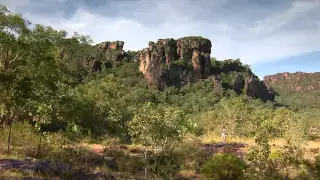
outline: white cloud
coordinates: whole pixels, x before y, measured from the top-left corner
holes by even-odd
[[[260,21],[259,25],[256,26],[251,28],[252,31],[257,34],[263,34],[272,33],[277,30],[288,24],[292,23],[293,20],[308,13],[313,10],[316,10],[320,8],[320,5],[319,1],[294,1],[291,8],[290,8],[286,11],[282,12],[278,12],[269,16],[264,19]]]
[[[71,33],[76,32],[90,35],[96,43],[107,40],[121,40],[125,41],[125,49],[132,49],[136,50],[146,47],[149,41],[155,41],[160,38],[165,38],[170,37],[177,38],[189,35],[199,35],[209,38],[213,43],[212,55],[219,59],[232,58],[241,58],[243,62],[251,64],[268,61],[320,50],[320,19],[315,17],[315,15],[320,15],[317,11],[320,7],[320,2],[316,0],[312,1],[294,1],[286,7],[276,11],[272,9],[268,11],[263,9],[263,5],[250,7],[256,9],[242,9],[247,6],[236,8],[231,8],[234,3],[229,1],[228,8],[225,8],[227,0],[216,1],[202,0],[198,2],[187,0],[182,0],[170,1],[168,0],[151,2],[146,0],[141,0],[137,2],[127,1],[113,1],[114,5],[99,7],[105,11],[99,11],[94,8],[91,9],[83,5],[81,7],[75,6],[75,11],[68,16],[64,16],[58,7],[54,14],[44,14],[40,16],[32,11],[24,10],[24,15],[34,23],[38,23],[48,25],[58,29],[64,29]],[[18,1],[0,0],[0,1],[8,1],[8,7],[17,11],[22,10],[26,4],[30,4],[32,0],[22,0]],[[118,12],[116,16],[106,13],[110,10],[116,11],[119,9],[110,9],[114,7],[122,8],[127,12]],[[258,12],[264,12],[264,16],[247,13],[251,10],[253,13]],[[309,14],[313,14],[312,21],[307,19]],[[227,10],[229,8],[239,10],[238,12],[234,12]],[[64,3],[68,0],[55,0],[59,3]],[[309,25],[315,26],[309,29]]]

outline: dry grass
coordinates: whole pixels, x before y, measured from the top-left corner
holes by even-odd
[[[254,145],[254,140],[252,139],[242,137],[234,136],[227,136],[226,142],[229,143],[242,143],[246,144],[250,146]],[[217,143],[222,142],[222,140],[220,136],[214,133],[210,134],[209,133],[204,135],[200,138],[202,143],[206,144]]]
[[[228,136],[226,140],[228,144],[234,142],[248,144],[246,145],[252,146],[255,144],[253,138],[247,138],[235,136]],[[201,137],[201,139],[202,143],[206,144],[222,142],[221,137],[215,134],[207,134]],[[320,140],[315,140],[313,141],[308,141],[305,147],[305,148],[310,149],[314,149],[319,148],[320,150]],[[285,145],[286,143],[284,139],[275,139],[270,141],[270,145],[273,146],[281,147]]]
[[[316,140],[312,141],[308,141],[305,145],[305,154],[304,159],[313,161],[314,160],[316,156],[320,154],[320,140]],[[235,137],[231,137],[229,136],[226,141],[228,142],[226,143],[241,143],[249,145],[247,146],[249,147],[242,149],[245,151],[249,148],[255,144],[254,139],[252,138]],[[201,137],[201,142],[205,144],[208,144],[221,142],[221,137],[213,133],[211,134],[207,134]],[[271,141],[270,142],[271,150],[278,150],[282,147],[286,145],[286,143],[284,139],[275,139]]]

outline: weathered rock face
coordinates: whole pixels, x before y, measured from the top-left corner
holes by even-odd
[[[158,89],[163,90],[165,86],[169,86],[174,85],[179,87],[187,83],[190,83],[199,79],[204,79],[209,75],[210,71],[210,62],[211,44],[210,40],[204,38],[196,37],[186,37],[176,40],[172,39],[159,39],[157,43],[149,42],[149,47],[144,49],[140,54],[140,65],[139,69],[145,76],[148,80],[150,86],[155,85]]]
[[[269,101],[267,100],[274,101],[275,97],[275,92],[273,92],[273,90],[268,88],[265,84],[265,83],[257,79],[252,77],[247,77],[245,81],[245,88],[246,92],[249,97],[258,98],[259,98],[263,101]]]
[[[108,62],[107,61],[108,65],[111,61],[112,63],[112,64],[116,66],[116,65],[120,64],[125,57],[127,57],[127,55],[123,49],[124,45],[124,42],[122,41],[116,41],[112,42],[106,41],[108,42],[104,42],[97,45],[100,50],[101,50],[105,57]],[[105,66],[108,66],[106,63]],[[102,64],[101,65],[102,67]]]
[[[120,50],[122,51],[124,46],[124,42],[122,41],[116,41],[112,42],[106,41],[107,42],[103,42],[99,44],[98,45],[99,48],[105,50],[111,49],[116,50]]]
[[[101,61],[95,60],[93,64],[93,66],[92,71],[97,72],[101,72],[102,68],[102,64],[103,64]]]
[[[101,66],[99,62],[101,62],[94,59],[96,58],[92,57],[87,57],[82,59],[81,58],[81,62],[80,60],[82,67],[88,68],[86,69],[90,69],[95,72],[96,72],[101,70]]]
[[[189,38],[181,38],[177,40],[177,48],[178,56],[182,59],[187,59],[185,60],[191,59],[195,74],[196,78],[202,79],[207,77],[209,75],[210,69],[210,58],[211,50],[212,44],[211,46],[211,41],[207,39],[196,37],[193,37]]]
[[[243,89],[245,86],[245,80],[241,76],[237,74],[235,78],[234,84],[233,88],[234,90],[237,94],[241,94]]]
[[[257,79],[252,76],[245,78],[237,74],[234,83],[234,90],[239,94],[240,94],[244,91],[245,94],[250,97],[255,98],[259,98],[263,101],[274,101],[275,97],[275,92],[272,91],[274,90],[267,88],[267,87],[264,83]]]
[[[245,79],[245,86],[246,94],[250,97],[257,98],[258,96],[259,88],[258,90],[259,82],[257,80],[252,77],[249,77]]]

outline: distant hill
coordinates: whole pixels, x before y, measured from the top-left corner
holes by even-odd
[[[314,108],[320,109],[320,72],[312,73],[308,73],[302,72],[290,73],[287,72],[283,73],[278,73],[273,75],[265,76],[263,82],[269,87],[274,88],[272,89],[280,95],[276,98],[278,102],[288,105],[294,109],[299,110],[303,110],[307,109]]]

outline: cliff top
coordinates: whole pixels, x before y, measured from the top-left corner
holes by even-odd
[[[269,75],[264,77],[264,82],[269,86],[275,87],[279,91],[284,91],[303,92],[309,92],[316,91],[320,90],[320,72],[310,73],[302,72],[288,73],[290,72],[285,72],[283,73],[278,73],[273,75]]]

